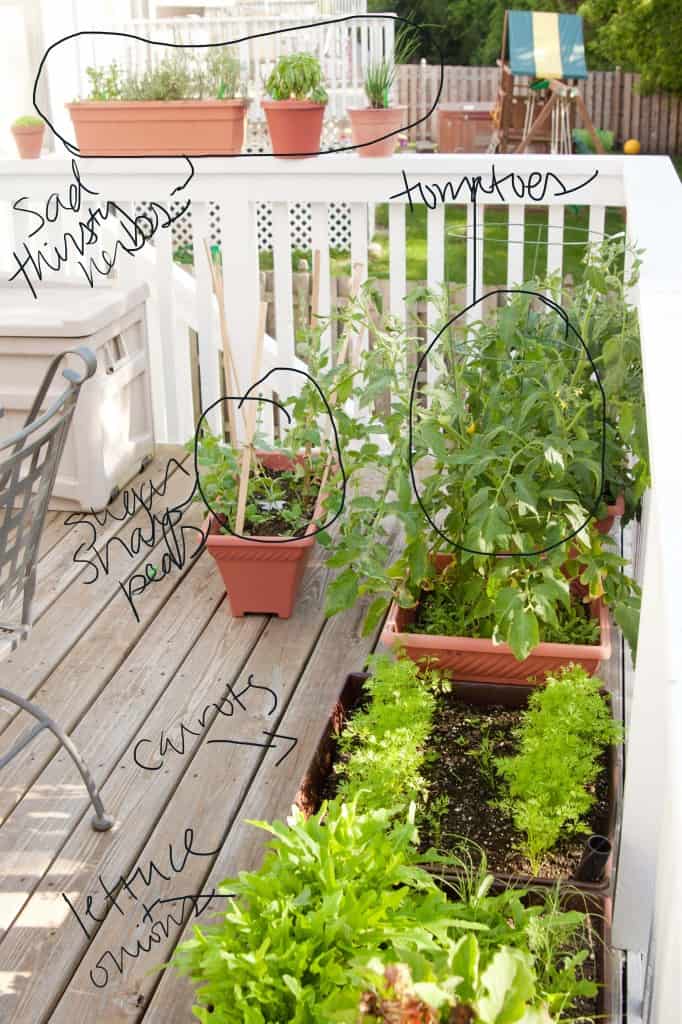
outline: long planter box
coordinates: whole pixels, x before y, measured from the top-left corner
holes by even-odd
[[[368,676],[362,672],[349,675],[320,738],[314,755],[299,788],[297,803],[307,813],[313,813],[319,806],[324,785],[332,770],[336,754],[336,738],[353,710],[363,702],[364,683]],[[564,888],[576,891],[591,910],[601,913],[605,902],[611,892],[617,828],[617,807],[622,779],[622,760],[616,747],[609,747],[608,752],[608,792],[609,814],[607,833],[612,849],[603,880],[595,883],[583,882],[568,878],[559,883]],[[480,705],[498,704],[513,707],[523,707],[534,688],[530,686],[496,684],[483,688],[474,684],[455,684],[455,693],[469,703]],[[501,885],[511,885],[524,888],[530,886],[545,888],[554,888],[558,880],[522,874],[495,873],[496,881]],[[426,866],[433,874],[454,880],[456,874],[438,865]]]
[[[536,646],[526,659],[518,662],[507,643],[494,644],[492,640],[484,638],[441,636],[406,632],[406,628],[415,618],[416,610],[400,608],[396,603],[392,602],[381,636],[382,643],[390,648],[401,647],[409,658],[418,663],[428,660],[430,666],[447,672],[455,679],[470,682],[526,685],[533,680],[542,685],[546,674],[572,662],[582,665],[589,674],[594,674],[599,664],[609,658],[611,652],[609,614],[602,600],[592,602],[592,613],[600,622],[600,643],[596,645],[568,644],[543,642]],[[435,563],[440,571],[452,560],[450,555],[436,554]]]
[[[596,979],[600,987],[595,1018],[608,1024],[620,1019],[619,955],[610,950],[611,907],[610,881],[593,885],[586,883],[568,883],[560,887],[561,906],[565,909],[590,914],[590,927],[594,937],[594,952],[596,963]],[[314,754],[301,780],[296,799],[297,806],[308,815],[316,812],[321,804],[324,785],[331,772],[337,749],[336,739],[352,711],[362,704],[367,673],[354,673],[349,675],[322,731]],[[527,899],[532,902],[540,901],[550,885],[554,887],[556,882],[524,876],[509,876],[500,874],[495,876],[494,888],[499,890],[510,885],[520,888],[531,887]],[[620,775],[620,761],[611,750],[609,758],[609,778],[611,813],[609,832],[613,843],[615,828],[615,811]],[[532,687],[504,686],[495,688],[495,704],[526,700],[532,691]],[[442,866],[424,866],[448,888],[457,878],[442,871]],[[472,703],[491,703],[481,688],[469,687]]]
[[[81,156],[218,155],[232,155],[242,151],[248,100],[180,100],[175,101],[85,101],[67,104],[74,127]]]

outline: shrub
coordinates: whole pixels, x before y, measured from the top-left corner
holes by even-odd
[[[519,748],[516,755],[496,760],[497,767],[506,785],[507,793],[501,802],[512,816],[516,828],[525,835],[524,849],[534,873],[538,873],[543,854],[554,847],[561,837],[583,829],[585,816],[595,799],[589,788],[601,770],[600,757],[608,745],[622,741],[622,727],[615,722],[600,689],[602,682],[589,676],[581,666],[572,665],[547,678],[547,684],[533,693],[517,733]]]
[[[172,964],[199,985],[193,1014],[204,1024],[240,1024],[342,1022],[356,1024],[361,1001],[372,975],[376,981],[388,964],[408,963],[418,998],[444,1011],[453,1006],[471,1007],[473,1018],[496,1024],[522,1019],[548,1021],[547,1008],[563,1010],[577,994],[595,995],[596,985],[578,979],[580,957],[567,959],[558,948],[581,927],[582,914],[561,914],[554,905],[525,907],[522,892],[510,890],[498,896],[490,896],[491,876],[474,880],[471,898],[449,899],[433,877],[418,866],[412,812],[402,820],[393,820],[388,810],[359,814],[356,804],[335,801],[307,820],[296,808],[287,824],[251,822],[275,836],[260,868],[223,883],[220,891],[236,896],[218,925],[206,929],[194,925],[194,937],[179,946]],[[541,957],[535,952],[540,931],[553,946],[549,956],[544,942]]]
[[[317,103],[326,103],[328,98],[325,90],[320,62],[312,53],[296,53],[279,58],[265,85],[266,92],[274,100],[310,100]]]
[[[24,115],[14,120],[12,124],[12,128],[29,127],[39,127],[44,124],[43,119],[34,115]]]
[[[426,798],[426,783],[420,772],[425,756],[425,745],[432,728],[435,700],[433,690],[440,685],[437,672],[426,673],[421,679],[416,664],[406,659],[395,661],[384,655],[370,659],[371,676],[364,685],[369,698],[368,706],[354,714],[339,738],[339,749],[344,759],[337,770],[342,780],[339,786],[339,796],[349,800],[356,798],[361,809],[393,808],[416,801],[423,804]]]

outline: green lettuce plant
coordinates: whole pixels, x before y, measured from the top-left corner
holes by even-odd
[[[596,799],[590,788],[601,769],[600,758],[607,746],[622,741],[622,727],[613,718],[609,707],[600,691],[603,684],[598,678],[590,677],[581,666],[572,665],[547,678],[547,685],[533,692],[517,732],[518,750],[514,756],[495,760],[506,791],[501,803],[511,816],[517,829],[525,836],[523,851],[529,859],[533,873],[539,873],[543,854],[554,847],[560,838],[584,830],[584,818]]]
[[[564,955],[568,935],[574,939],[583,922],[582,915],[562,914],[554,904],[526,906],[521,891],[490,895],[491,876],[472,878],[467,893],[447,895],[433,877],[419,866],[413,812],[399,819],[386,808],[361,814],[355,804],[335,800],[308,819],[295,808],[287,824],[252,822],[274,836],[260,868],[223,883],[221,893],[234,895],[216,926],[193,928],[193,938],[179,945],[172,964],[197,985],[194,1015],[203,1024],[312,1024],[335,1021],[356,1024],[367,984],[389,964],[407,964],[419,996],[445,1021],[453,1006],[471,1007],[473,1019],[488,1024],[545,1024],[581,994],[594,995],[597,986],[580,978],[580,957],[572,961]],[[536,953],[540,930],[552,943],[552,956]]]

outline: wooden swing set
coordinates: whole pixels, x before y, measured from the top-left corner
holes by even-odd
[[[496,107],[493,113],[495,128],[490,147],[491,152],[528,152],[530,147],[556,153],[572,153],[573,131],[578,113],[589,134],[597,153],[604,153],[604,147],[593,125],[578,87],[578,81],[588,77],[584,54],[582,18],[578,15],[523,11],[505,11],[501,56],[497,63],[501,74]]]

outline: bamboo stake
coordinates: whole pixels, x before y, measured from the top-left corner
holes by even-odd
[[[241,395],[239,384],[230,341],[225,309],[222,271],[213,260],[209,240],[204,238],[204,246],[211,275],[213,292],[217,300],[222,344],[223,362],[225,381],[228,396]],[[227,409],[231,443],[236,446],[238,437],[233,399],[228,397],[227,402]],[[242,415],[246,429],[246,420],[245,411],[242,406]]]
[[[246,441],[242,451],[235,528],[236,534],[241,534],[243,530],[251,460],[255,430],[257,409],[256,401],[249,401],[246,413]],[[253,384],[260,378],[263,355],[265,330],[267,313],[267,303],[261,301],[252,371]]]

